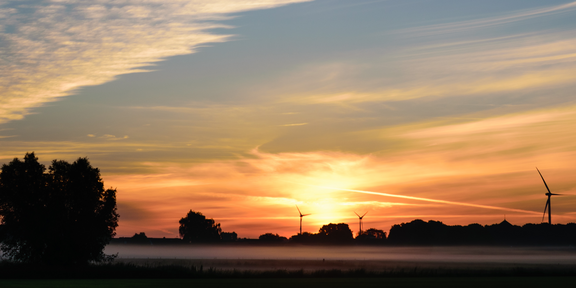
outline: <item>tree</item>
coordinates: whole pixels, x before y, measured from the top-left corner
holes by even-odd
[[[290,241],[295,243],[312,244],[321,242],[318,236],[320,235],[316,234],[315,234],[307,232],[302,232],[304,233],[294,235],[290,237]]]
[[[221,235],[221,240],[227,242],[234,242],[238,240],[238,237],[236,232],[221,232],[220,237]]]
[[[330,223],[330,224],[322,226],[319,230],[318,234],[328,242],[344,242],[353,240],[353,234],[348,224],[344,223],[340,223],[336,224]]]
[[[206,242],[217,241],[221,239],[221,232],[220,224],[215,222],[213,219],[208,219],[201,213],[190,210],[186,216],[182,218],[179,222],[180,225],[179,230],[180,237],[182,237],[185,242]]]
[[[140,244],[149,244],[150,246],[151,242],[146,235],[145,232],[141,232],[139,233],[135,233],[134,236],[131,237],[131,243]]]
[[[381,242],[385,240],[386,240],[386,234],[387,233],[382,230],[377,229],[373,228],[370,228],[370,229],[363,231],[356,237],[356,240],[360,241],[369,242],[375,242],[379,241]]]
[[[279,235],[280,234],[266,233],[259,236],[259,240],[263,242],[280,242],[287,241],[287,238]]]
[[[85,264],[91,261],[99,262],[113,259],[113,256],[106,255],[102,252],[105,246],[115,234],[119,216],[116,211],[116,189],[105,189],[98,169],[91,166],[87,158],[80,158],[72,164],[65,161],[54,160],[47,173],[44,165],[40,164],[34,153],[27,153],[22,161],[16,158],[7,165],[3,165],[0,174],[0,213],[4,236],[0,247],[7,257],[17,261],[26,262],[65,264]]]

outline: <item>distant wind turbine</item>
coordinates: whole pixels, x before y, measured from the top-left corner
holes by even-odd
[[[302,214],[297,205],[296,206],[300,216],[300,236],[302,233],[302,218],[305,216],[312,215],[310,214]]]
[[[368,211],[361,216],[357,213],[354,210],[354,212],[359,218],[359,236],[362,232],[362,220],[364,216],[368,213]]]
[[[547,209],[548,211],[548,221],[550,225],[551,223],[551,196],[554,195],[561,195],[563,194],[559,194],[551,193],[551,192],[541,173],[540,172],[536,166],[536,168],[543,181],[548,193],[544,194],[548,196],[548,198],[545,206],[544,213],[542,218],[542,222],[543,221],[546,214]]]

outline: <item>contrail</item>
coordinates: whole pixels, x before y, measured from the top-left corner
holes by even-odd
[[[472,207],[488,209],[510,211],[531,214],[535,214],[540,215],[540,212],[537,212],[519,209],[508,208],[492,206],[475,204],[466,203],[449,201],[418,197],[400,195],[378,192],[367,191],[361,190],[345,189],[329,187],[320,186],[312,185],[307,185],[309,186],[327,189],[367,194],[383,196],[399,198],[415,200],[446,204]]]

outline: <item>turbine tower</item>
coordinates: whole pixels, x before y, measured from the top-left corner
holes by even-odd
[[[544,194],[548,196],[548,198],[545,207],[543,216],[542,221],[543,221],[546,214],[547,209],[548,211],[548,223],[551,224],[551,196],[554,195],[561,195],[563,194],[559,194],[551,193],[549,188],[538,168],[536,168],[543,181],[548,193]]]
[[[297,205],[296,206],[300,216],[300,236],[302,233],[302,218],[305,216],[312,215],[310,214],[302,214]]]
[[[354,211],[354,213],[358,216],[359,220],[359,234],[358,234],[359,236],[362,232],[362,220],[364,216],[368,213],[368,211],[361,216]]]

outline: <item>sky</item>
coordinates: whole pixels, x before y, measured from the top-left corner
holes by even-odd
[[[576,8],[576,1],[496,0],[314,0],[97,0],[91,1],[59,0],[0,0],[0,164],[33,151],[46,166],[54,159],[71,161],[86,156],[99,171],[106,187],[116,188],[119,222],[117,237],[143,232],[150,237],[178,237],[178,222],[189,210],[198,211],[220,223],[224,232],[237,232],[239,237],[255,238],[264,233],[276,233],[288,237],[299,232],[299,217],[296,204],[305,215],[302,230],[315,233],[325,223],[348,223],[356,234],[359,220],[354,213],[365,214],[364,227],[388,231],[392,225],[417,219],[441,221],[448,225],[495,224],[505,219],[516,225],[541,222],[546,201],[546,189],[535,167],[539,168],[553,193],[565,194],[552,197],[553,223],[576,222]]]

